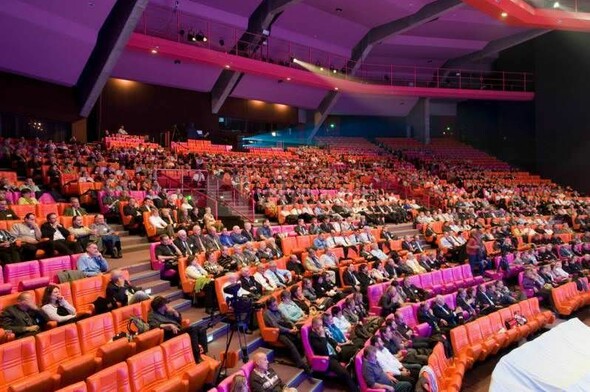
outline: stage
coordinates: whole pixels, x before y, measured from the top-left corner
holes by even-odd
[[[534,340],[523,345],[501,358],[493,372],[489,392],[512,392],[541,391],[546,392],[569,391],[590,391],[590,327],[581,322],[577,317],[555,327]]]

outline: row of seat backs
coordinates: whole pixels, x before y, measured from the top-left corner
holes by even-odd
[[[467,263],[459,266],[424,273],[407,277],[409,282],[435,295],[441,293],[445,293],[452,292],[462,287],[469,287],[484,283],[484,279],[480,276],[473,276],[470,266]],[[390,282],[388,282],[374,284],[368,287],[367,294],[369,302],[369,309],[374,311],[378,306],[379,300],[386,289],[390,286]],[[398,281],[401,285],[404,278],[398,278]]]
[[[97,391],[104,392],[117,391],[139,392],[161,390],[185,392],[201,390],[205,382],[211,381],[214,374],[214,361],[205,361],[196,365],[192,352],[190,338],[187,334],[182,334],[176,337],[147,350],[129,357],[125,362],[120,362],[97,372],[91,372],[84,382],[79,382],[66,387],[63,391]],[[12,366],[8,370],[5,366],[0,373],[0,391],[26,391],[41,390],[49,392],[54,391],[56,387],[50,371],[45,371],[40,367],[36,365],[36,357],[40,346],[32,336],[0,346],[0,359]],[[70,324],[68,331],[72,334],[74,326]],[[69,348],[75,346],[72,339]],[[44,386],[40,389],[34,387]],[[51,352],[60,351],[55,349]]]
[[[552,297],[555,308],[559,314],[567,316],[571,314],[578,309],[590,303],[590,293],[578,290],[576,282],[570,282],[558,287],[552,289],[551,292]],[[582,281],[588,284],[588,278],[584,277]]]
[[[73,305],[78,313],[93,313],[94,309],[93,302],[100,296],[105,296],[107,286],[110,280],[110,274],[105,274],[97,276],[85,278],[70,282],[58,283],[53,283],[60,288],[61,293],[67,301]],[[0,296],[0,311],[9,306],[16,304],[17,299],[21,292],[15,292],[13,293]],[[46,286],[42,286],[31,290],[25,290],[34,295],[38,304],[40,305]],[[123,276],[127,281],[129,278],[129,274],[127,270],[123,270]]]
[[[282,250],[285,255],[289,255],[293,253],[301,253],[305,250],[313,246],[313,242],[319,235],[304,235],[302,236],[296,236],[283,238],[281,241]],[[371,229],[371,233],[375,238],[377,240],[381,240],[382,227]]]
[[[61,202],[59,203],[47,203],[32,205],[25,205],[13,204],[8,207],[13,210],[18,217],[16,220],[22,221],[27,213],[31,213],[35,214],[39,218],[46,219],[47,214],[54,213],[61,217],[66,209],[70,207],[70,203]]]
[[[58,283],[58,273],[65,270],[70,270],[77,269],[77,261],[81,254],[74,254],[76,255],[60,256],[37,260],[8,264],[4,267],[3,276],[4,281],[11,284],[11,292],[24,291],[47,285],[50,283]]]

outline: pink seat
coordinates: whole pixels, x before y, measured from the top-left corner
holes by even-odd
[[[153,270],[161,270],[163,263],[157,259],[156,253],[155,252],[155,248],[161,243],[159,242],[155,242],[150,244],[150,254],[151,266]]]
[[[361,392],[381,392],[385,390],[377,388],[369,388],[363,376],[362,371],[362,365],[363,361],[364,349],[361,349],[355,356],[354,360],[355,362],[355,366],[356,378],[359,384]]]
[[[444,291],[444,284],[441,271],[438,270],[436,271],[431,272],[433,289],[439,293]]]
[[[381,308],[379,305],[379,301],[383,293],[383,284],[375,284],[367,287],[367,292],[369,307],[369,313],[376,315],[381,315]]]
[[[413,305],[407,305],[409,306],[404,306],[398,309],[397,311],[408,326],[411,327],[418,336],[424,336],[422,337],[430,336],[431,332],[431,327],[427,323],[423,323],[419,324],[417,318],[415,309]]]
[[[77,267],[72,267],[72,261],[71,256],[58,256],[60,257],[55,257],[39,260],[40,271],[42,276],[49,278],[49,281],[55,283],[59,283],[57,275],[61,271],[74,269]]]
[[[484,282],[484,278],[482,276],[478,276],[474,277],[472,273],[471,268],[469,264],[464,264],[460,267],[462,268],[464,280],[468,280],[473,279],[473,283],[472,286],[480,284]]]
[[[217,385],[217,392],[230,392],[232,388],[232,384],[234,380],[234,378],[238,375],[244,376],[244,372],[242,370],[238,370],[238,371],[232,374],[226,378]]]
[[[254,367],[254,362],[251,360],[249,361],[241,367],[241,369],[248,381],[251,373]]]
[[[45,277],[41,277],[40,273],[39,262],[35,260],[24,262],[11,264],[7,264],[4,269],[6,282],[11,284],[13,292],[29,290],[48,285],[49,283],[49,278]]]
[[[311,325],[306,323],[301,330],[301,337],[305,355],[312,370],[315,371],[324,373],[327,372],[329,361],[329,357],[325,356],[319,356],[314,354],[309,341],[309,332]]]
[[[443,269],[442,272],[442,276],[444,284],[444,288],[445,292],[451,292],[456,291],[457,287],[452,270],[450,269]]]
[[[468,286],[467,282],[465,282],[463,275],[461,266],[457,266],[452,268],[451,269],[453,275],[454,281],[458,288],[459,287],[466,287]]]
[[[425,290],[431,292],[435,293],[433,294],[438,294],[438,291],[435,290],[433,286],[432,277],[431,273],[427,273],[419,275],[420,279],[420,287]]]
[[[1,265],[0,268],[0,295],[5,295],[11,293],[12,289],[12,285],[9,283],[4,283],[4,276],[3,271]]]

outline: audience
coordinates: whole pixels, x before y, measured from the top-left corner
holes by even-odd
[[[45,288],[41,302],[41,309],[47,321],[54,321],[59,324],[63,324],[67,322],[76,320],[76,309],[65,299],[61,293],[59,286],[50,284]]]
[[[5,308],[0,315],[0,325],[3,329],[12,331],[15,334],[16,338],[20,338],[37,334],[42,328],[46,322],[45,316],[38,308],[35,302],[34,294],[30,292],[22,292],[18,295],[16,304]]]

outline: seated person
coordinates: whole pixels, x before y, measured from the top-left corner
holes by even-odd
[[[232,273],[227,275],[228,277],[227,282],[222,285],[223,296],[228,302],[233,299],[233,295],[224,291],[223,290],[228,286],[237,284],[241,286],[240,287],[236,294],[237,297],[252,297],[253,295],[242,286],[237,274],[238,273]]]
[[[68,239],[70,233],[58,221],[57,213],[49,213],[46,218],[48,220],[40,226],[42,238],[48,238],[52,245],[54,250],[55,250],[61,255],[70,255],[78,253],[81,253],[82,249],[76,241],[72,241]]]
[[[17,240],[21,242],[20,251],[21,260],[24,261],[32,260],[36,259],[36,254],[37,250],[43,250],[48,255],[53,256],[54,252],[53,243],[43,238],[41,231],[36,222],[36,216],[32,213],[27,213],[24,218],[23,223],[17,223],[12,226],[11,233],[15,238]]]
[[[334,324],[332,315],[328,312],[324,312],[322,315],[323,324],[327,338],[331,339],[336,345],[338,352],[338,357],[341,362],[348,363],[363,345],[362,339],[355,339],[355,342],[350,341],[338,327]]]
[[[150,211],[150,215],[148,220],[151,225],[156,229],[156,235],[161,235],[166,234],[170,237],[174,237],[175,232],[174,231],[174,225],[170,224],[163,220],[158,211],[155,207]]]
[[[249,292],[251,296],[257,299],[261,297],[263,292],[263,288],[251,275],[249,268],[242,268],[240,271],[240,283],[243,289]]]
[[[82,272],[87,277],[95,276],[107,272],[109,267],[107,261],[101,254],[98,249],[97,244],[93,243],[89,243],[86,248],[86,253],[82,254],[77,261],[77,269]]]
[[[304,266],[295,254],[292,254],[287,262],[287,270],[291,272],[296,280],[301,280],[306,271]]]
[[[4,309],[0,315],[0,327],[6,330],[10,330],[15,334],[16,338],[20,338],[28,336],[32,336],[39,332],[46,322],[44,315],[36,306],[34,296],[31,292],[21,292],[17,298],[17,303]]]
[[[18,220],[19,218],[16,214],[8,205],[8,201],[6,200],[0,200],[0,220]]]
[[[396,377],[396,379],[409,382],[413,385],[416,381],[421,365],[417,364],[408,364],[405,367],[399,359],[403,356],[399,354],[397,356],[392,354],[385,346],[383,340],[379,334],[370,337],[370,344],[377,349],[376,355],[378,364],[386,373]]]
[[[287,270],[278,268],[276,261],[272,260],[268,265],[268,268],[264,274],[267,279],[272,281],[277,287],[285,287],[291,284],[293,281],[291,272]]]
[[[231,387],[230,392],[250,392],[250,390],[248,386],[248,381],[245,376],[241,375],[235,375],[233,379]]]
[[[156,258],[164,264],[163,270],[174,270],[178,272],[178,258],[182,257],[182,253],[174,243],[171,237],[163,233],[160,238],[161,242],[156,246],[155,250]]]
[[[103,246],[106,254],[110,255],[114,258],[122,258],[121,243],[120,237],[118,232],[113,230],[106,222],[104,215],[100,214],[95,215],[94,223],[90,227],[94,235],[99,239]]]
[[[201,348],[203,349],[203,353],[207,353],[207,339],[206,330],[196,325],[192,325],[187,327],[182,327],[182,317],[179,312],[169,305],[169,300],[161,296],[156,296],[152,301],[150,310],[148,316],[148,323],[151,329],[160,328],[164,330],[164,340],[168,340],[182,333],[187,333],[190,337],[193,354],[196,362],[198,363],[202,361],[201,354]]]
[[[364,380],[369,388],[379,389],[383,389],[388,392],[411,392],[413,388],[411,383],[406,381],[400,381],[391,374],[387,374],[381,367],[377,360],[377,348],[373,346],[366,346],[363,355],[362,373]]]
[[[75,320],[76,318],[76,310],[62,295],[59,287],[51,284],[45,288],[41,303],[42,307],[41,308],[46,320],[50,321],[54,321],[60,324]]]
[[[479,285],[477,288],[476,298],[478,306],[480,310],[480,313],[485,315],[495,311],[499,309],[500,307],[487,293],[484,285]]]
[[[93,234],[93,232],[90,228],[83,225],[83,219],[81,215],[73,216],[72,222],[72,226],[68,230],[82,248],[85,249],[90,241],[96,242],[97,238]]]
[[[269,363],[266,354],[261,352],[259,352],[254,354],[253,359],[254,365],[255,365],[250,375],[250,382],[251,392],[297,392],[296,388],[287,387],[274,370],[269,367]]]
[[[140,302],[149,299],[149,295],[144,292],[140,287],[135,287],[128,281],[124,279],[123,271],[119,269],[116,269],[111,272],[111,278],[106,289],[106,298],[113,303],[117,302],[121,306],[125,306]]]
[[[462,310],[459,308],[455,310],[450,309],[447,304],[446,304],[442,295],[437,295],[434,302],[432,306],[432,311],[435,317],[439,318],[439,324],[445,326],[454,327],[464,323],[463,317]]]
[[[39,204],[39,202],[35,197],[34,193],[28,188],[24,188],[22,189],[21,190],[21,196],[18,200],[18,205],[34,205]]]
[[[291,298],[291,293],[287,290],[283,290],[280,295],[281,297],[281,302],[278,306],[279,311],[280,311],[284,318],[295,324],[303,322],[307,317],[303,311]]]
[[[0,229],[0,264],[3,266],[7,264],[16,263],[20,262],[21,258],[16,241],[16,237],[6,230]]]
[[[381,317],[386,317],[393,313],[403,305],[403,301],[400,295],[395,286],[389,285],[386,290],[381,297],[379,301],[379,305],[381,308]]]
[[[264,264],[258,264],[256,268],[256,272],[252,275],[255,280],[260,284],[262,288],[264,293],[268,293],[272,292],[278,288],[278,287],[273,280],[269,279],[265,276],[266,269]]]
[[[312,326],[309,335],[309,342],[315,355],[328,357],[328,371],[334,373],[339,380],[343,381],[348,392],[358,392],[359,390],[357,385],[353,380],[347,370],[339,363],[344,360],[341,347],[331,338],[327,336],[321,316],[315,316],[312,321]]]
[[[63,215],[66,216],[79,216],[88,215],[87,211],[83,208],[80,206],[80,202],[78,198],[74,197],[73,196],[70,200],[70,206],[65,209]]]
[[[300,339],[298,339],[298,335],[299,331],[295,325],[284,317],[278,308],[278,304],[276,298],[271,296],[265,301],[266,309],[264,312],[263,317],[266,327],[275,328],[279,328],[279,333],[278,340],[286,346],[292,359],[297,367],[304,369],[306,373],[311,374],[311,370],[302,357],[299,350],[298,345],[300,345]]]

